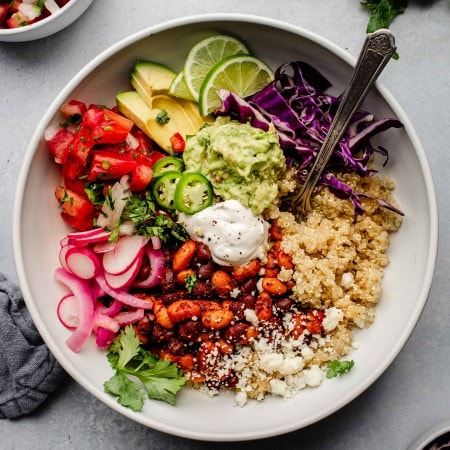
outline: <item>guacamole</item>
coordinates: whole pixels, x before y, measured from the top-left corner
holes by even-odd
[[[183,156],[187,171],[200,172],[210,180],[213,186],[215,194],[226,200],[234,199],[252,210],[255,215],[259,215],[271,204],[278,194],[277,182],[285,170],[285,158],[279,145],[277,135],[274,130],[265,131],[233,120],[227,117],[219,117],[214,123],[206,125],[196,134],[188,139]]]

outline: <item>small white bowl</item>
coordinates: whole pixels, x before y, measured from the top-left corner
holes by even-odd
[[[450,442],[450,420],[448,419],[435,425],[421,433],[408,447],[407,450],[428,450],[433,448],[432,445],[435,444],[437,448],[445,443]],[[443,443],[441,441],[445,438]]]
[[[389,251],[390,262],[383,280],[383,296],[376,309],[376,321],[370,328],[354,333],[359,347],[348,356],[357,363],[351,375],[327,382],[314,389],[307,389],[288,401],[273,397],[261,402],[249,402],[244,408],[236,407],[233,395],[224,393],[211,399],[192,389],[184,388],[177,398],[176,408],[161,402],[146,402],[142,412],[136,413],[119,405],[116,399],[104,392],[103,383],[113,374],[104,353],[98,350],[92,340],[77,354],[69,350],[65,342],[70,333],[57,321],[56,304],[65,291],[53,279],[53,273],[58,264],[59,241],[69,231],[60,218],[54,197],[54,190],[61,177],[60,170],[53,162],[44,139],[44,131],[49,124],[58,123],[60,105],[72,98],[91,103],[114,105],[116,93],[129,89],[130,71],[137,60],[150,59],[181,71],[188,50],[202,38],[220,32],[235,35],[243,39],[255,54],[274,68],[288,61],[302,60],[311,64],[331,80],[334,93],[340,93],[350,77],[354,60],[348,53],[325,39],[298,27],[263,17],[226,14],[214,14],[184,18],[154,26],[127,38],[109,48],[82,69],[62,90],[42,119],[29,145],[18,182],[14,212],[14,247],[18,277],[27,306],[40,333],[52,352],[69,374],[86,389],[110,407],[133,420],[163,432],[194,439],[213,441],[239,441],[269,437],[293,431],[318,421],[340,409],[364,391],[384,372],[401,350],[414,328],[425,304],[432,280],[437,250],[437,207],[432,178],[424,150],[410,122],[401,107],[383,86],[377,84],[366,99],[366,107],[379,117],[396,117],[404,124],[404,128],[383,134],[376,142],[391,150],[388,164],[382,174],[392,177],[396,184],[395,195],[406,215],[400,230],[392,235]]]
[[[9,42],[21,42],[37,40],[51,35],[67,27],[82,15],[94,0],[70,0],[67,4],[62,7],[59,11],[35,23],[21,27],[12,29],[0,29],[0,41]]]

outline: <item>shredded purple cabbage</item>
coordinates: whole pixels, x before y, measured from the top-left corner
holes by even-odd
[[[267,131],[272,123],[278,134],[281,147],[285,154],[288,165],[297,167],[297,176],[300,181],[304,181],[327,134],[341,99],[323,92],[332,85],[327,79],[314,68],[305,62],[298,61],[282,65],[276,70],[273,82],[257,93],[245,99],[228,90],[221,89],[217,92],[223,104],[215,113],[219,115],[229,115],[242,122],[248,122],[253,126]],[[358,215],[363,213],[360,198],[369,196],[357,192],[334,176],[332,172],[346,170],[355,172],[361,176],[372,176],[376,171],[367,167],[375,151],[385,157],[384,166],[388,160],[388,151],[382,147],[374,148],[370,143],[371,137],[392,127],[399,128],[403,126],[399,120],[392,118],[377,120],[370,113],[360,110],[355,113],[339,144],[335,149],[326,170],[322,175],[319,184],[330,188],[337,196],[351,200]],[[401,211],[382,200],[376,199],[380,205],[403,215]]]

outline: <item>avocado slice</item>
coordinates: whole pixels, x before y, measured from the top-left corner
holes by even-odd
[[[181,134],[185,140],[187,136],[195,134],[198,130],[205,122],[198,114],[198,109],[196,109],[197,116],[201,119],[201,123],[191,117],[184,108],[180,106],[179,101],[174,99],[167,95],[162,95],[154,96],[152,100],[153,108],[149,107],[137,91],[120,92],[116,97],[116,102],[119,109],[124,115],[135,123],[138,127],[158,144],[162,149],[167,150],[170,146],[170,138],[177,132]],[[157,118],[158,114],[161,110],[165,110],[169,117],[169,121],[164,124],[158,123]]]
[[[130,82],[134,88],[143,98],[146,102],[150,98],[155,95],[168,93],[171,84],[177,74],[169,68],[161,64],[150,61],[141,61],[136,63],[133,69]]]

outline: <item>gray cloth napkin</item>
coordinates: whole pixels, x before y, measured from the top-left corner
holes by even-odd
[[[9,418],[15,418],[29,413],[37,408],[57,386],[64,376],[65,372],[45,345],[36,328],[27,309],[19,288],[7,280],[4,275],[0,274],[0,419]]]

